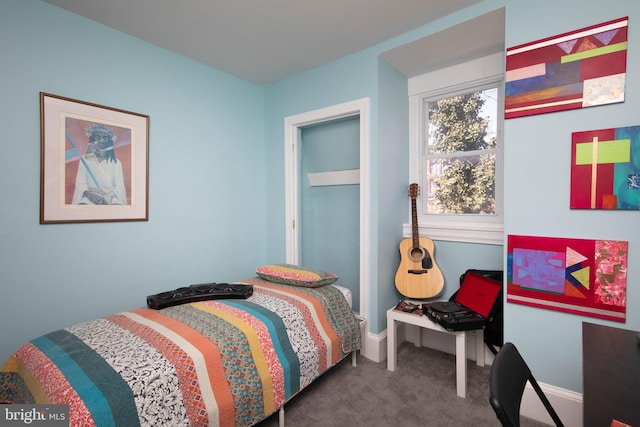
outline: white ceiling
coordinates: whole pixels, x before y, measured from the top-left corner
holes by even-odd
[[[481,0],[45,0],[46,2],[209,65],[246,80],[262,84],[267,84],[372,46],[476,3]],[[467,44],[474,39],[457,31],[457,37],[465,37],[459,44]]]

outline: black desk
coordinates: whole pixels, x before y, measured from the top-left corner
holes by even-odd
[[[627,424],[640,427],[640,342],[638,332],[583,322],[582,332],[583,346],[583,401],[584,427],[608,427],[614,419]]]

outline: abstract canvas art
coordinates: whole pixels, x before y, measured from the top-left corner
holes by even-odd
[[[506,52],[505,119],[568,110],[613,103],[623,102],[625,93],[628,18],[624,17],[611,21],[510,48]]]
[[[640,126],[625,127],[578,132],[572,133],[571,179],[570,208],[575,209],[595,209],[640,210]]]
[[[622,322],[626,321],[626,287],[628,242],[622,241],[562,238],[508,235],[507,302]]]

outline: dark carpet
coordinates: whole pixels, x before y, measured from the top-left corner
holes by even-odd
[[[357,360],[358,367],[353,368],[350,356],[319,378],[285,405],[285,427],[346,426],[400,426],[404,427],[421,426],[471,426],[475,427],[500,425],[488,401],[488,382],[490,367],[479,367],[472,361],[467,361],[467,398],[461,398],[456,395],[455,374],[455,356],[427,348],[419,348],[409,343],[402,343],[398,349],[397,369],[393,372],[386,370],[386,362],[376,363],[359,356]],[[278,412],[256,426],[261,427],[278,427]],[[540,427],[546,425],[523,417],[521,427]]]

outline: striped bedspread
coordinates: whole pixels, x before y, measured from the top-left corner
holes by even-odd
[[[331,286],[310,289],[272,283],[256,279],[242,281],[254,285],[254,293],[249,299],[215,300],[185,304],[158,310],[139,308],[80,324],[36,338],[22,346],[3,366],[0,373],[0,400],[15,403],[69,404],[71,426],[245,426],[252,425],[272,414],[290,398],[360,345],[359,325],[340,291]]]

